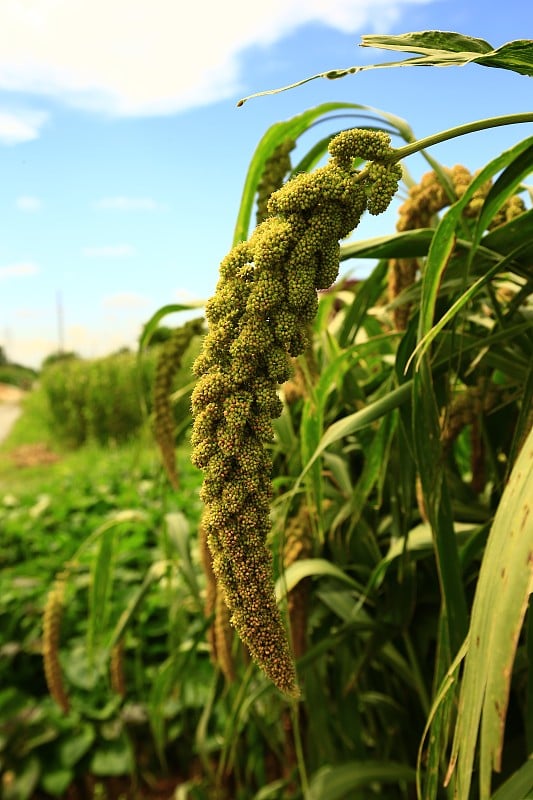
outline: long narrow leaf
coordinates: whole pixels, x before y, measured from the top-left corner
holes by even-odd
[[[491,771],[500,765],[512,667],[529,595],[533,588],[533,518],[530,507],[533,494],[533,428],[518,457],[496,513],[482,562],[473,605],[469,637],[470,644],[465,663],[449,775],[456,769],[455,784],[455,796],[461,799],[469,796],[476,746],[480,731],[480,800],[487,800],[490,796]]]
[[[351,762],[340,765],[322,767],[313,777],[310,784],[309,800],[342,800],[350,795],[355,789],[367,787],[372,784],[409,783],[415,783],[415,770],[403,764],[397,764],[390,761],[382,762],[363,761],[361,762]]]

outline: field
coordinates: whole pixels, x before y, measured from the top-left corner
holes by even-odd
[[[91,361],[72,357],[44,366],[8,438],[0,445],[0,765],[2,796],[8,800],[116,800],[372,800],[526,800],[533,797],[533,619],[532,615],[533,367],[531,204],[532,139],[525,138],[473,175],[466,166],[445,167],[426,153],[438,141],[459,137],[498,125],[532,122],[532,114],[482,120],[416,141],[406,121],[375,110],[330,102],[271,127],[259,143],[247,176],[232,249],[221,263],[218,287],[200,316],[172,330],[160,326],[166,315],[194,308],[172,305],[161,308],[144,326],[137,354],[122,353]],[[356,107],[362,125],[319,141],[293,166],[294,143],[319,120]],[[435,63],[478,58],[479,39],[426,31]],[[387,236],[367,241],[347,239],[363,213],[383,214],[398,192],[403,202]],[[533,74],[532,48],[520,45],[520,52],[484,54],[482,64]],[[420,151],[432,167],[417,184],[398,165]],[[338,281],[339,263],[368,258],[368,278]]]

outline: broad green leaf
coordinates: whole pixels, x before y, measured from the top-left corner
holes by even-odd
[[[101,534],[98,550],[91,573],[91,580],[89,593],[88,652],[93,653],[98,634],[103,632],[109,613],[110,595],[113,573],[114,537],[116,533],[112,526]]]
[[[533,589],[533,519],[530,512],[531,497],[533,497],[533,428],[517,459],[497,510],[487,544],[480,571],[473,604],[469,636],[470,643],[465,662],[449,775],[456,769],[454,780],[456,797],[468,797],[475,755],[476,743],[480,734],[480,800],[487,800],[490,796],[491,773],[494,768],[499,770],[512,669],[517,645],[530,593]]]
[[[532,797],[533,785],[533,754],[529,759],[504,782],[492,796],[491,800],[516,800],[519,798],[526,800]]]
[[[389,761],[382,762],[376,761],[356,761],[339,765],[321,767],[312,777],[309,789],[309,800],[346,800],[354,790],[366,787],[372,784],[409,783],[415,783],[415,770],[403,764],[399,764]]]
[[[333,577],[346,584],[358,592],[363,591],[364,587],[342,570],[331,562],[321,558],[312,558],[310,559],[301,559],[294,562],[288,567],[276,582],[276,597],[278,602],[302,580],[307,577]]]
[[[2,779],[2,794],[3,800],[30,800],[34,792],[41,773],[41,765],[39,760],[34,754],[19,762],[10,782],[5,782]]]
[[[493,47],[484,40],[453,32],[434,30],[408,33],[397,35],[363,35],[361,46],[398,51],[404,51],[414,53],[418,52],[425,54],[432,52],[440,52],[464,54],[470,52],[478,55],[490,53]]]
[[[94,741],[95,737],[95,730],[92,725],[85,723],[78,729],[70,730],[68,737],[64,739],[60,742],[58,750],[61,763],[67,767],[72,767],[82,758],[89,749]]]
[[[153,583],[161,579],[167,568],[166,562],[154,562],[146,574],[142,583],[131,597],[126,608],[122,613],[110,637],[108,644],[108,650],[110,650],[120,641],[150,588]]]
[[[392,541],[387,553],[375,569],[371,581],[372,585],[380,585],[390,564],[408,552],[414,557],[424,557],[433,551],[433,540],[431,528],[428,523],[421,523],[409,531],[407,539],[399,539]],[[467,541],[479,527],[469,523],[455,522],[454,529],[459,542]]]
[[[385,396],[376,400],[366,407],[335,422],[326,430],[311,460],[313,460],[332,444],[352,434],[361,429],[370,425],[408,400],[412,387],[412,382],[408,381],[401,386],[391,391]]]
[[[432,374],[426,355],[413,378],[411,434],[427,517],[433,532],[435,551],[443,608],[449,627],[449,639],[453,654],[458,651],[467,629],[467,606],[461,572],[458,547],[454,530],[453,516],[442,456],[439,415]]]
[[[143,350],[149,342],[160,321],[166,316],[183,311],[188,311],[205,307],[206,301],[203,300],[192,302],[185,304],[168,304],[158,309],[143,327],[139,341],[139,351]]]
[[[47,793],[53,796],[59,797],[64,795],[69,786],[73,781],[75,776],[73,770],[67,767],[55,764],[47,764],[46,768],[41,778],[40,784]]]
[[[435,308],[443,275],[455,245],[455,241],[460,223],[463,210],[478,188],[495,174],[509,165],[512,161],[529,148],[533,147],[533,137],[523,141],[498,156],[478,173],[459,201],[453,204],[438,224],[430,246],[422,281],[422,293],[420,313],[419,342],[430,332],[433,323]]]
[[[482,257],[485,249],[501,255],[506,255],[522,243],[529,243],[529,249],[525,249],[520,255],[514,257],[522,265],[529,269],[533,260],[533,243],[531,235],[533,224],[533,208],[529,210],[503,225],[499,226],[482,237],[476,258]]]
[[[165,515],[166,530],[168,539],[172,544],[180,559],[179,565],[182,573],[188,585],[192,595],[199,604],[200,602],[200,592],[197,580],[197,574],[192,564],[190,548],[190,524],[185,515],[179,511],[174,511]]]
[[[533,669],[529,669],[527,677],[525,718],[525,728],[526,752],[533,753]],[[525,643],[526,657],[529,665],[533,664],[533,596],[530,596],[529,607],[526,617]]]
[[[495,49],[486,41],[451,32],[441,31],[423,31],[396,36],[364,35],[361,42],[362,46],[418,54],[416,58],[380,65],[372,65],[373,67],[392,66],[462,66],[469,63],[476,63],[486,66],[511,70],[524,75],[533,76],[533,41],[525,39],[512,41]]]
[[[432,228],[423,228],[415,230],[402,232],[360,241],[351,242],[340,247],[340,262],[353,258],[378,258],[378,259],[423,257],[427,255],[431,241],[435,232]]]
[[[255,93],[239,101],[238,105],[242,105],[250,99],[286,91],[303,85],[317,79],[335,80],[369,70],[387,68],[417,66],[463,66],[470,63],[475,63],[485,66],[511,70],[526,76],[533,76],[533,40],[529,39],[514,40],[494,49],[489,43],[483,40],[452,32],[431,30],[394,36],[372,35],[362,35],[361,46],[407,53],[416,53],[416,57],[395,61],[375,64],[357,65],[346,68],[333,69],[302,79],[284,87]]]
[[[522,180],[530,175],[533,171],[533,136],[523,141],[530,144],[526,148],[519,150],[517,155],[512,159],[491,187],[486,197],[476,224],[476,231],[474,237],[475,245],[480,241],[482,233],[488,228],[496,213],[503,205],[516,191]]]
[[[301,464],[308,463],[318,444],[323,431],[324,405],[319,399],[321,395],[320,391],[314,391],[304,401],[300,423],[300,442]],[[319,511],[322,507],[324,486],[320,461],[316,458],[307,473],[307,487],[311,494],[311,502]],[[317,525],[322,539],[322,518],[320,513],[317,517]]]
[[[516,248],[485,272],[477,281],[473,282],[463,294],[459,297],[455,301],[428,333],[419,343],[412,354],[417,354],[417,368],[423,355],[427,352],[431,344],[448,323],[476,296],[482,287],[500,272],[511,267],[513,262],[527,249],[531,247],[530,242],[521,242]]]
[[[97,776],[118,776],[130,774],[134,765],[131,747],[125,734],[122,734],[119,738],[106,742],[102,741],[92,756],[90,767],[92,773]]]
[[[388,263],[384,260],[378,263],[368,278],[358,287],[351,304],[345,311],[341,329],[338,336],[339,344],[344,347],[353,342],[360,328],[367,317],[368,310],[373,307],[381,296],[386,285],[388,270]]]
[[[369,445],[365,447],[363,468],[355,484],[354,490],[349,502],[341,511],[335,520],[334,527],[346,519],[350,519],[350,525],[354,526],[358,523],[365,506],[374,488],[378,483],[380,478],[387,469],[388,450],[397,425],[397,414],[389,413],[381,419]]]

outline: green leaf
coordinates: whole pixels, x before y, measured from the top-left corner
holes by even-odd
[[[193,596],[198,603],[200,603],[200,592],[197,580],[197,573],[194,567],[191,559],[190,544],[190,523],[182,512],[176,511],[165,515],[166,532],[169,540],[180,557],[180,565],[181,571]]]
[[[457,232],[461,223],[463,209],[474,195],[475,191],[496,173],[506,167],[516,158],[533,146],[533,137],[523,141],[496,157],[478,173],[459,201],[453,204],[440,221],[434,234],[429,251],[422,280],[422,292],[420,313],[419,342],[430,332],[433,322],[435,309],[444,272],[454,249]]]
[[[531,792],[533,789],[533,755],[502,784],[492,796],[491,800],[516,800],[520,798],[524,800],[531,796]]]
[[[424,54],[433,53],[456,53],[463,54],[467,53],[484,54],[491,52],[492,46],[483,39],[475,38],[458,33],[436,30],[427,30],[420,32],[407,33],[398,35],[363,35],[361,46],[405,52],[412,52]]]
[[[35,789],[41,773],[41,765],[39,760],[36,756],[32,755],[17,764],[12,779],[8,782],[2,779],[2,796],[3,800],[29,800],[32,796]]]
[[[301,559],[294,562],[288,567],[276,582],[276,598],[278,602],[302,580],[308,577],[333,577],[346,584],[358,592],[362,592],[365,587],[362,586],[341,569],[325,559],[317,558]]]
[[[506,255],[519,245],[528,243],[529,247],[516,256],[515,260],[528,270],[533,260],[533,243],[531,235],[533,224],[533,208],[497,228],[483,236],[478,250],[477,257],[483,257],[483,250],[487,249],[500,255]]]
[[[187,311],[205,307],[205,301],[200,300],[186,304],[168,304],[158,309],[143,327],[139,341],[139,351],[143,350],[149,342],[160,321],[166,316],[183,311]]]
[[[88,652],[92,655],[98,634],[103,632],[109,612],[109,604],[113,571],[113,559],[115,530],[111,526],[104,530],[100,538],[98,552],[92,569],[89,596]]]
[[[92,757],[90,768],[92,773],[97,776],[117,776],[126,775],[132,771],[133,767],[133,760],[130,743],[124,733],[119,738],[106,742],[102,742]]]
[[[517,459],[497,510],[487,544],[479,575],[472,611],[469,638],[470,643],[465,662],[449,775],[456,768],[455,784],[460,797],[467,797],[469,793],[477,739],[480,731],[480,800],[487,800],[490,796],[491,771],[500,767],[510,683],[515,653],[530,593],[533,589],[533,518],[530,512],[531,498],[533,494],[533,428]]]
[[[389,761],[382,762],[376,761],[355,761],[336,766],[326,766],[319,769],[312,778],[310,783],[309,800],[347,800],[353,790],[369,786],[370,784],[405,783],[415,783],[415,770],[403,764],[399,764]]]
[[[364,69],[387,66],[462,66],[469,63],[476,63],[486,66],[511,70],[524,75],[533,76],[533,41],[524,39],[512,41],[494,49],[487,41],[466,36],[458,33],[442,31],[423,31],[396,36],[362,35],[362,46],[418,54],[417,57],[403,61],[360,68]]]
[[[331,424],[321,439],[319,445],[307,467],[330,445],[342,439],[371,424],[396,408],[408,400],[412,389],[412,382],[408,381],[399,387],[391,391],[385,396],[373,402],[365,408],[346,416]]]
[[[259,142],[250,162],[244,185],[233,238],[233,245],[245,240],[248,236],[252,212],[258,186],[263,174],[265,163],[272,155],[278,145],[289,138],[296,141],[317,119],[335,111],[375,111],[369,107],[358,104],[339,102],[329,102],[309,109],[304,112],[285,121],[277,122],[268,129]],[[315,149],[312,156],[310,163],[319,155]],[[325,148],[328,142],[324,139],[322,143]]]
[[[523,252],[531,247],[530,242],[522,242],[516,248],[486,271],[478,280],[471,284],[465,292],[459,297],[455,301],[428,333],[419,343],[412,354],[418,354],[417,363],[417,368],[421,358],[427,351],[431,344],[445,327],[458,313],[463,308],[471,301],[485,284],[491,280],[498,273],[503,271],[511,266],[512,264]]]
[[[95,731],[93,726],[88,724],[83,724],[79,730],[73,730],[69,731],[68,738],[62,740],[58,747],[58,751],[61,764],[67,767],[72,767],[82,758],[89,749],[94,741],[95,737]]]
[[[166,570],[166,563],[154,562],[146,574],[142,583],[131,597],[126,608],[122,613],[109,639],[108,648],[110,650],[117,644],[124,635],[127,628],[134,617],[142,602],[151,587],[152,583],[159,581]]]
[[[344,347],[353,342],[360,328],[368,317],[368,310],[374,306],[382,295],[387,282],[388,262],[384,260],[378,263],[370,275],[358,288],[351,304],[345,311],[342,326],[338,336],[339,344]]]
[[[71,769],[57,765],[48,765],[41,779],[40,784],[45,791],[49,794],[58,797],[64,794],[74,779],[74,773]]]
[[[454,521],[442,457],[439,414],[431,370],[426,355],[413,379],[412,412],[412,438],[427,516],[432,528],[443,608],[449,627],[449,639],[453,654],[459,649],[467,630],[467,606],[461,572],[458,548],[454,530]]]
[[[242,105],[249,99],[278,93],[298,87],[317,79],[335,80],[364,71],[387,68],[417,66],[463,66],[470,63],[475,63],[485,66],[510,70],[528,76],[533,76],[533,39],[514,40],[495,49],[487,41],[452,32],[430,30],[426,31],[402,34],[397,36],[365,35],[361,36],[361,46],[417,54],[415,57],[397,61],[366,65],[356,65],[348,68],[332,69],[303,79],[281,88],[255,93],[239,101],[238,105]]]
[[[435,230],[431,228],[423,228],[409,231],[358,241],[340,246],[340,260],[344,261],[353,258],[378,258],[378,259],[423,257],[427,255]]]

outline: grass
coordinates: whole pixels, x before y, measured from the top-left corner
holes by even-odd
[[[63,478],[78,475],[93,475],[96,482],[100,475],[113,469],[113,465],[128,464],[133,469],[137,466],[150,462],[152,472],[158,473],[159,458],[148,423],[133,441],[117,446],[112,445],[102,446],[92,442],[73,450],[60,441],[53,427],[49,415],[46,396],[41,388],[35,387],[23,400],[22,414],[15,422],[8,436],[0,445],[0,495],[6,493],[28,495],[34,494],[38,491],[47,491]],[[57,461],[31,464],[29,458],[24,459],[24,452],[29,454],[38,447],[42,454],[55,454]],[[17,454],[29,463],[17,467]]]

